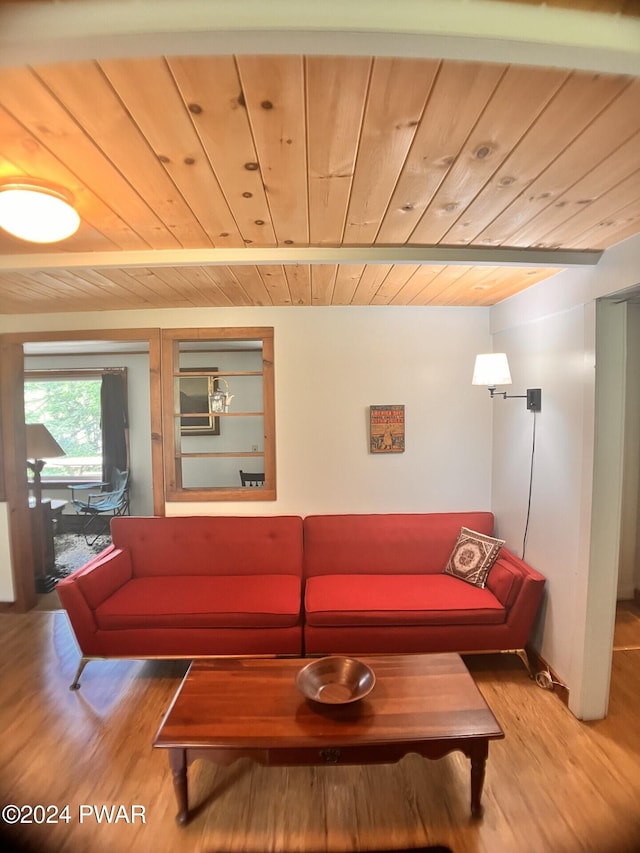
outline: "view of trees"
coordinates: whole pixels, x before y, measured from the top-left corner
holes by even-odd
[[[67,456],[47,462],[42,478],[61,477],[94,476],[100,479],[102,475],[102,444],[100,420],[100,395],[101,381],[98,377],[69,380],[25,381],[25,423],[44,423]]]

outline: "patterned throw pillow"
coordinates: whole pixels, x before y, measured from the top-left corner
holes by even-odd
[[[485,587],[487,575],[497,558],[500,550],[505,541],[488,536],[466,528],[462,527],[457,540],[444,571],[466,582],[479,587]]]

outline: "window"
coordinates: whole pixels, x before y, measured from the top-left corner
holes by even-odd
[[[275,500],[275,434],[273,363],[273,328],[221,328],[214,329],[164,330],[162,335],[163,420],[166,498],[173,501]],[[241,472],[259,475],[250,486],[244,485]]]
[[[77,371],[26,371],[24,389],[26,423],[43,423],[67,455],[48,461],[42,472],[42,480],[62,480],[67,481],[89,479],[102,480],[102,446],[100,393],[101,389],[101,374],[97,372]]]

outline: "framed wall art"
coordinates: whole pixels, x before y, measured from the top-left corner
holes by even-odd
[[[405,405],[370,405],[370,431],[369,444],[371,453],[400,453],[405,451]]]
[[[186,373],[201,374],[190,376],[179,377],[180,417],[180,427],[181,435],[220,435],[220,418],[214,415],[211,410],[211,400],[213,392],[217,389],[217,379],[211,375],[206,375],[208,370],[216,372],[218,368],[195,367],[191,368],[180,368],[180,373]]]

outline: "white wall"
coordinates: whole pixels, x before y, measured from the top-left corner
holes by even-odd
[[[169,327],[274,326],[275,362],[277,501],[270,502],[169,503],[167,514],[309,514],[314,513],[485,510],[491,509],[491,435],[492,405],[486,390],[470,385],[475,354],[490,348],[488,308],[433,308],[372,307],[288,308],[207,309],[63,315],[0,317],[0,331],[61,331],[67,329]],[[400,402],[406,406],[406,450],[403,454],[371,455],[368,451],[368,405]],[[144,420],[142,409],[148,406],[148,390],[130,393],[132,430]],[[140,483],[144,473],[132,448],[133,483]],[[0,585],[10,570],[7,561],[0,563]]]
[[[311,513],[462,510],[490,508],[491,409],[488,401],[470,384],[475,354],[488,345],[488,310],[449,308],[284,308],[286,322],[277,324],[275,337],[278,497],[274,511]],[[405,404],[406,448],[404,454],[372,455],[368,452],[368,406],[372,404]]]
[[[634,599],[634,590],[640,589],[638,555],[640,544],[638,533],[640,505],[640,385],[638,378],[640,371],[640,304],[629,304],[626,308],[626,374],[624,432],[624,463],[619,574],[617,599],[624,600]]]
[[[640,237],[635,237],[606,252],[596,269],[567,271],[492,308],[491,316],[494,351],[507,351],[512,367],[514,393],[524,393],[525,387],[542,387],[542,411],[538,417],[538,446],[534,476],[534,493],[527,559],[548,578],[546,601],[535,639],[543,656],[570,687],[570,707],[579,718],[596,719],[606,714],[611,660],[612,591],[614,600],[618,554],[607,551],[602,539],[608,531],[597,531],[592,521],[594,479],[596,390],[595,369],[596,299],[640,283]],[[527,439],[529,413],[518,411],[521,401],[496,401],[502,410],[496,413],[494,428],[493,509],[500,521],[500,530],[511,537],[521,530],[524,483],[528,478]],[[604,458],[602,467],[606,470],[609,460]]]
[[[11,553],[8,528],[8,515],[6,503],[0,503],[0,601],[5,602],[11,602],[15,601],[13,578],[11,570]]]
[[[563,680],[570,683],[573,663],[571,638],[580,628],[582,614],[578,604],[580,579],[583,574],[580,545],[582,524],[580,495],[583,487],[583,462],[586,450],[583,423],[585,398],[593,395],[593,358],[585,359],[585,308],[579,306],[531,323],[502,331],[494,336],[494,350],[507,352],[512,372],[514,394],[524,393],[527,387],[542,387],[542,411],[537,415],[531,513],[525,558],[547,577],[545,601],[534,644]],[[495,400],[494,445],[501,452],[494,452],[493,477],[493,508],[499,520],[499,534],[522,541],[528,492],[534,415],[526,410],[525,400]]]

